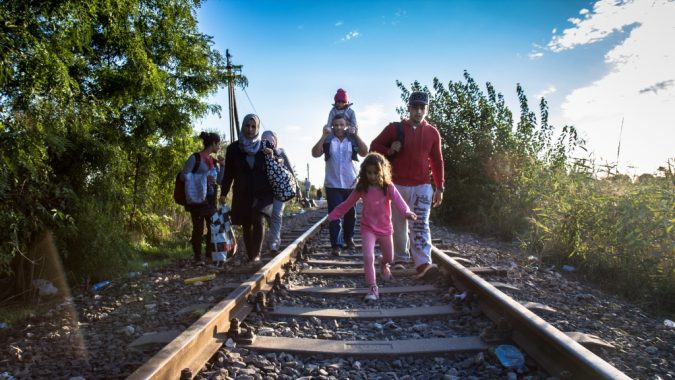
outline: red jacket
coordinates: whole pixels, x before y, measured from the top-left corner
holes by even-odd
[[[429,183],[429,168],[431,171],[436,189],[442,188],[444,184],[444,163],[441,151],[440,135],[437,129],[424,120],[416,129],[406,120],[402,122],[404,138],[403,146],[393,159],[389,157],[392,165],[392,180],[396,185],[413,186]],[[397,138],[396,123],[391,123],[371,142],[370,150],[387,156],[388,149]]]

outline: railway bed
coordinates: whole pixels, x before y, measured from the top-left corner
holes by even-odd
[[[443,251],[433,248],[434,261],[441,267],[441,273],[432,284],[416,279],[412,269],[394,271],[394,280],[384,285],[379,277],[381,300],[367,302],[362,299],[367,290],[362,269],[349,267],[358,265],[358,252],[343,252],[342,256],[326,259],[328,233],[324,217],[269,261],[230,270],[232,276],[249,277],[187,330],[131,375],[130,379],[176,377],[179,373],[183,379],[200,378],[282,379],[311,378],[491,378],[565,379],[580,378],[629,379],[626,375],[610,365],[582,345],[612,347],[599,338],[578,332],[560,332],[526,307],[544,314],[554,312],[553,308],[528,300],[518,302],[501,292],[494,284],[508,288],[508,284],[498,281],[508,269],[491,267],[465,267]],[[495,347],[502,344],[518,345],[526,358],[521,368],[504,368],[495,354]]]

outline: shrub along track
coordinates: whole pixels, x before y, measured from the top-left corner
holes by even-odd
[[[432,285],[415,280],[413,268],[393,272],[396,280],[381,287],[381,300],[367,303],[362,300],[367,291],[359,253],[345,254],[338,258],[329,255],[328,235],[324,218],[262,267],[234,268],[229,274],[248,276],[242,284],[151,359],[132,374],[130,378],[175,378],[180,373],[187,380],[200,371],[197,378],[295,378],[307,376],[322,378],[447,378],[471,376],[475,378],[517,378],[516,370],[504,368],[494,353],[494,346],[505,343],[517,344],[527,355],[524,366],[518,371],[531,379],[546,377],[624,379],[628,377],[579,344],[612,346],[600,339],[577,332],[562,333],[527,308],[545,313],[554,311],[542,304],[531,302],[518,303],[496,288],[514,288],[497,280],[508,270],[503,268],[487,267],[466,268],[458,262],[464,260],[433,248],[434,261],[442,267],[441,275]]]

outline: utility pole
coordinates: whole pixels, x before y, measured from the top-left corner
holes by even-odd
[[[239,139],[239,123],[234,88],[236,80],[237,79],[241,78],[241,73],[242,65],[232,65],[231,60],[231,56],[228,49],[226,49],[226,77],[228,85],[229,116],[230,126],[230,133],[229,137],[231,143]]]
[[[620,128],[619,138],[617,150],[617,157],[616,159],[617,171],[618,173],[618,168],[620,155],[621,143],[623,129],[624,123],[624,118],[622,117]]]

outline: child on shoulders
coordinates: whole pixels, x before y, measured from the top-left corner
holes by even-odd
[[[358,127],[355,113],[351,107],[354,103],[349,103],[349,99],[346,91],[339,87],[334,97],[334,103],[328,117],[327,123],[323,128],[331,128],[333,124],[333,120],[336,115],[341,115],[347,123],[348,135],[352,135],[355,134]]]
[[[346,200],[329,213],[328,220],[332,221],[338,219],[350,209],[359,199],[363,200],[361,219],[362,252],[364,261],[364,270],[369,292],[365,297],[365,301],[374,301],[379,299],[379,291],[376,280],[374,261],[374,255],[375,241],[379,242],[382,253],[380,264],[381,275],[384,281],[389,281],[393,279],[390,267],[393,257],[393,228],[391,222],[391,201],[401,214],[412,220],[416,220],[416,214],[411,211],[393,184],[391,178],[391,167],[387,159],[379,153],[370,153],[365,158],[360,168],[355,189]]]

